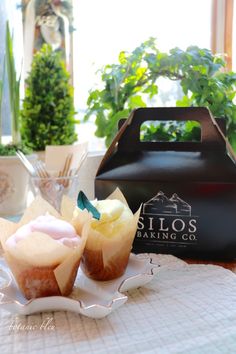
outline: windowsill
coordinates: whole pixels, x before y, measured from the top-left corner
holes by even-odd
[[[94,123],[87,122],[85,123],[81,123],[77,126],[76,131],[76,132],[78,136],[77,142],[80,143],[86,141],[88,141],[88,149],[89,155],[99,155],[105,152],[106,149],[105,144],[105,139],[95,137],[95,133],[96,127]],[[10,135],[4,135],[2,138],[2,144],[6,144],[10,143],[12,139]]]

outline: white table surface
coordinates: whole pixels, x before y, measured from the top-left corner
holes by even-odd
[[[152,353],[163,354],[172,353],[193,354],[236,353],[236,275],[227,269],[211,265],[188,265],[184,262],[172,256],[160,255],[154,255],[154,260],[162,265],[162,269],[148,285],[128,292],[128,301],[122,306],[107,317],[99,320],[92,319],[76,314],[68,312],[52,312],[23,316],[15,316],[0,308],[0,354],[17,353],[86,353],[90,354],[137,353]]]

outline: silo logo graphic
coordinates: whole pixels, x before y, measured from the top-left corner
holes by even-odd
[[[157,195],[145,203],[143,205],[143,214],[161,214],[166,215],[170,214],[177,215],[184,215],[191,216],[191,206],[186,202],[180,198],[179,198],[177,194],[173,194],[171,198],[168,198],[164,193],[160,191]]]
[[[198,217],[192,214],[192,206],[182,199],[175,193],[168,198],[161,190],[154,197],[144,203],[142,208],[142,212],[139,220],[137,233],[136,236],[139,239],[155,240],[155,242],[166,244],[178,244],[183,247],[189,244],[197,244],[197,227]]]

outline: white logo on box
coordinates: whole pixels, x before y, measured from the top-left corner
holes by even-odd
[[[175,193],[169,198],[160,190],[153,198],[143,204],[142,211],[138,224],[138,230],[136,236],[138,238],[153,240],[163,243],[174,243],[183,246],[189,244],[196,244],[197,240],[197,216],[192,216],[192,207]]]
[[[186,215],[191,216],[191,206],[186,202],[180,198],[179,198],[177,194],[173,194],[171,198],[168,198],[161,190],[158,194],[151,199],[145,203],[143,205],[143,214],[160,214],[167,215],[165,214],[182,215]]]

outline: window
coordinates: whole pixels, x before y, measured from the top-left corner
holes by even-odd
[[[211,48],[213,53],[218,53],[224,56],[227,66],[227,71],[232,69],[233,54],[232,50],[233,44],[233,31],[235,31],[234,10],[234,0],[212,0],[212,35]]]
[[[86,104],[89,90],[99,86],[99,79],[96,73],[101,67],[107,64],[112,64],[117,62],[119,52],[123,50],[128,51],[132,51],[144,41],[151,37],[157,38],[158,48],[162,51],[167,51],[174,47],[179,47],[184,50],[190,45],[195,45],[205,48],[211,49],[211,24],[212,0],[200,0],[196,1],[182,0],[177,1],[173,0],[120,0],[116,2],[112,2],[109,0],[101,0],[97,1],[89,0],[76,1],[73,2],[74,12],[74,26],[75,28],[73,44],[74,82],[75,106],[79,113],[79,118],[82,119],[86,108]],[[104,147],[103,142],[94,138],[93,134],[96,128],[93,122],[79,125],[79,136],[88,136],[91,145],[90,148],[94,149],[99,149]],[[162,81],[163,92],[173,91],[169,80]],[[168,104],[171,105],[171,96]]]
[[[75,101],[76,107],[81,113],[86,107],[86,101],[88,94],[88,90],[94,87],[98,82],[96,75],[96,71],[104,65],[117,62],[118,55],[121,50],[131,51],[144,41],[151,37],[157,38],[159,50],[166,51],[177,46],[183,49],[190,45],[195,45],[210,49],[211,43],[211,0],[200,0],[196,1],[182,0],[121,0],[117,1],[103,0],[96,1],[90,0],[75,1],[73,2],[74,10],[74,25],[75,29],[73,42]]]
[[[100,86],[99,77],[96,73],[103,65],[117,63],[119,52],[123,50],[131,52],[144,41],[151,37],[157,38],[158,48],[162,51],[167,51],[175,46],[185,50],[190,45],[196,45],[200,47],[211,49],[215,52],[223,54],[227,51],[228,68],[232,65],[233,70],[236,71],[236,16],[232,17],[236,12],[236,1],[232,0],[144,0],[121,0],[117,1],[103,0],[96,1],[92,0],[71,0],[73,4],[74,19],[73,46],[73,63],[75,107],[78,112],[78,119],[82,120],[87,106],[86,102],[90,90]],[[20,4],[19,0],[3,1],[1,13],[12,11],[11,17],[14,24],[15,37],[17,43],[22,43],[21,34],[19,30],[22,26],[20,17],[15,21],[16,4]],[[96,127],[93,122],[79,125],[79,136],[87,137],[91,142],[91,149],[103,148],[103,142],[93,136]],[[163,96],[167,106],[172,104],[174,95],[178,94],[178,89],[173,87],[171,83],[164,80],[160,86],[163,92],[159,92],[158,100],[163,101]],[[21,68],[21,55],[17,55],[17,66]]]

